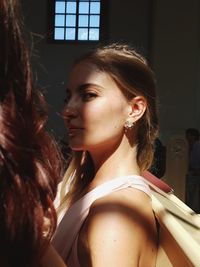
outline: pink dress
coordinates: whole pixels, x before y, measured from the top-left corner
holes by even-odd
[[[140,190],[151,196],[151,191],[149,187],[145,182],[144,178],[136,175],[132,175],[130,176],[125,176],[113,179],[100,185],[89,192],[71,206],[64,215],[61,220],[58,226],[52,241],[53,245],[63,259],[67,264],[68,267],[80,267],[80,264],[78,260],[77,247],[77,243],[80,230],[83,224],[86,219],[89,212],[90,207],[94,201],[115,191],[123,189],[130,187]]]

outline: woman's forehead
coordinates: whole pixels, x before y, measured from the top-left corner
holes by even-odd
[[[72,70],[69,77],[69,87],[75,85],[75,84],[88,83],[98,84],[101,85],[101,83],[107,82],[109,81],[114,83],[114,81],[110,75],[106,72],[99,69],[96,65],[89,62],[84,62],[81,62],[75,65]]]
[[[97,72],[101,72],[97,65],[96,64],[86,60],[82,60],[84,61],[79,62],[73,66],[71,73],[72,72],[76,72],[85,70],[86,71],[90,72],[94,71]]]

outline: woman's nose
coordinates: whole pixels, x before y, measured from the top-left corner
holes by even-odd
[[[75,109],[73,108],[71,108],[67,106],[64,108],[63,114],[65,119],[66,117],[66,119],[69,118],[67,119],[74,117],[76,117],[77,113]]]
[[[77,110],[75,101],[70,100],[65,106],[63,112],[63,116],[65,119],[69,119],[77,116]]]

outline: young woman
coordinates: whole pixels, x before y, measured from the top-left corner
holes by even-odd
[[[64,112],[64,117],[69,137],[69,143],[73,153],[67,172],[61,186],[59,200],[59,225],[53,240],[53,244],[69,267],[123,267],[155,267],[157,248],[157,235],[156,224],[151,204],[151,192],[145,180],[141,175],[152,164],[153,146],[158,129],[156,106],[155,83],[154,75],[144,58],[126,45],[113,44],[94,51],[75,63],[70,74],[67,92],[66,106]]]
[[[46,112],[45,102],[41,93],[34,88],[30,65],[29,52],[24,34],[22,17],[19,6],[19,1],[15,0],[1,0],[0,3],[0,117],[0,266],[5,267],[10,267],[19,266],[23,267],[40,266],[40,258],[53,234],[56,226],[56,213],[53,204],[58,182],[61,176],[61,160],[59,151],[53,139],[45,130]]]

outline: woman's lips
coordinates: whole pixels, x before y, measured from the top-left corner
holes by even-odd
[[[67,128],[68,128],[68,132],[69,136],[73,136],[74,135],[79,131],[83,130],[83,128],[73,125],[68,125]]]
[[[78,126],[73,125],[69,124],[71,125],[67,125],[67,128],[70,130],[77,130],[75,129],[79,130],[84,129]]]

